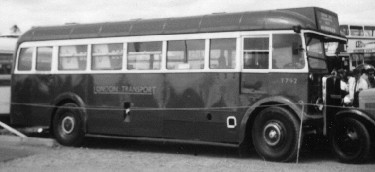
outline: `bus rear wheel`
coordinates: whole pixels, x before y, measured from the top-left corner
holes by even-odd
[[[263,110],[259,113],[255,119],[254,124],[252,130],[252,136],[253,144],[256,150],[260,156],[267,160],[273,161],[286,162],[294,160],[297,154],[298,144],[299,129],[299,125],[298,121],[294,115],[288,110],[284,108],[280,107],[270,107]]]
[[[333,151],[338,160],[345,163],[358,163],[365,162],[370,155],[371,151],[371,140],[369,132],[365,125],[360,121],[356,119],[348,117],[336,120],[335,126],[330,137],[330,140],[332,145]]]
[[[61,106],[57,109],[57,110],[53,120],[53,132],[56,139],[60,144],[67,146],[79,146],[83,142],[84,134],[83,127],[83,123],[81,119],[81,112],[77,105],[73,103],[68,103]]]

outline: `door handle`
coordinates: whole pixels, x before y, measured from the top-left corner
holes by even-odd
[[[124,102],[123,107],[124,108],[123,113],[124,122],[130,122],[130,113],[131,109],[130,111],[131,103],[129,102]]]

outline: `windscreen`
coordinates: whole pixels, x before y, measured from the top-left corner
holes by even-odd
[[[307,35],[306,38],[306,50],[308,58],[310,68],[315,69],[327,69],[327,65],[325,59],[325,54],[324,43],[322,39],[318,37],[314,37],[313,35]]]

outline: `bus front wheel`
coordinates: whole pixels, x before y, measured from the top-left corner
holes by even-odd
[[[297,154],[298,144],[299,129],[299,125],[298,121],[294,115],[288,110],[284,108],[280,107],[270,107],[263,110],[259,113],[255,119],[254,124],[252,130],[252,136],[253,144],[256,150],[260,156],[267,160],[285,162],[289,161],[294,160]]]
[[[79,146],[82,142],[84,137],[83,124],[82,120],[81,119],[81,112],[79,108],[76,104],[72,103],[68,103],[61,106],[57,109],[57,110],[53,120],[53,132],[56,139],[60,144],[67,146]]]
[[[330,139],[335,156],[342,162],[349,163],[360,163],[366,161],[369,156],[371,152],[371,140],[369,132],[365,125],[360,121],[356,119],[348,117],[346,117],[337,120],[333,129]]]

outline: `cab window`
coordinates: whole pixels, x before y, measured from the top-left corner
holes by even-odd
[[[272,63],[272,69],[300,69],[304,68],[305,64],[303,54],[300,50],[302,49],[302,43],[301,38],[299,35],[295,34],[276,34],[274,35],[273,36],[273,42]]]

